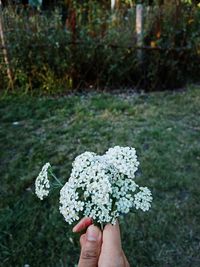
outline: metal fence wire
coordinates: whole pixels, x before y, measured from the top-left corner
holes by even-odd
[[[129,87],[143,88],[147,90],[166,89],[182,86],[187,81],[198,81],[200,72],[199,66],[200,60],[200,48],[199,44],[200,36],[199,30],[200,24],[200,9],[196,8],[176,7],[175,10],[168,7],[148,7],[140,4],[131,8],[113,11],[94,6],[87,9],[80,6],[69,10],[66,17],[61,9],[57,8],[52,11],[40,11],[30,8],[9,6],[1,10],[0,31],[1,35],[0,56],[0,89],[24,87],[26,91],[34,91],[53,92],[57,91],[87,88],[104,88]]]

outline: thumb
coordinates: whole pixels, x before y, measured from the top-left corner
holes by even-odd
[[[86,234],[81,237],[81,253],[79,261],[78,267],[95,267],[98,265],[98,261],[101,248],[102,240],[102,234],[99,228],[93,225],[90,225],[87,230]]]

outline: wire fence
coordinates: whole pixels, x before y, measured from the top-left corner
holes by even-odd
[[[38,90],[49,93],[59,90],[71,90],[83,88],[127,87],[142,87],[147,90],[163,89],[173,87],[180,86],[188,80],[199,80],[200,71],[198,66],[200,51],[199,43],[200,37],[199,30],[200,22],[196,19],[200,18],[200,14],[195,10],[190,10],[183,19],[175,17],[176,13],[169,10],[162,11],[158,8],[140,7],[138,14],[137,8],[112,12],[94,10],[86,11],[78,10],[68,12],[68,16],[63,19],[63,14],[58,8],[53,12],[42,12],[26,10],[6,9],[1,12],[1,20],[3,39],[1,34],[0,57],[0,89],[24,87],[26,91]]]

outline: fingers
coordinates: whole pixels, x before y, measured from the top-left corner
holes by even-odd
[[[72,231],[75,232],[79,232],[83,230],[89,226],[93,223],[91,218],[87,217],[83,218],[78,222],[79,223],[75,225]]]
[[[102,239],[102,233],[99,228],[93,225],[90,225],[87,230],[86,233],[87,234],[82,235],[80,240],[81,246],[81,253],[79,261],[78,267],[96,267],[98,264],[99,257],[101,249]]]
[[[104,229],[103,234],[103,249],[107,250],[105,251],[116,250],[114,251],[122,250],[121,245],[121,241],[120,230],[118,222],[115,225],[107,224]]]
[[[83,230],[88,227],[88,228],[85,234],[81,235],[80,241],[81,247],[81,253],[78,267],[98,267],[96,266],[103,267],[107,266],[124,267],[130,267],[130,266],[124,253],[121,246],[121,241],[120,230],[118,222],[114,225],[110,224],[106,225],[102,233],[98,227],[92,225],[92,218],[84,218],[73,228],[73,232],[79,232]]]
[[[99,267],[103,267],[107,266],[114,267],[129,267],[128,261],[127,260],[123,252],[121,244],[121,240],[119,224],[117,222],[116,225],[113,225],[109,224],[105,226],[103,233],[103,240],[100,258],[99,261]]]

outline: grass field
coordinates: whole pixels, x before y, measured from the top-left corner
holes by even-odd
[[[118,94],[114,95],[97,93],[59,98],[6,97],[0,101],[0,165],[1,181],[0,192],[1,196],[0,205],[0,266],[11,266],[16,267],[28,264],[32,267],[61,266],[74,266],[78,260],[79,250],[78,235],[72,234],[71,229],[64,221],[58,210],[58,191],[53,192],[50,197],[42,202],[38,200],[34,194],[34,180],[44,163],[49,161],[54,167],[54,171],[65,183],[69,176],[72,162],[75,156],[87,150],[102,154],[110,147],[116,145],[136,147],[140,163],[140,169],[138,173],[137,182],[148,187],[152,190],[154,199],[151,211],[147,213],[138,212],[127,216],[121,220],[123,246],[132,267],[200,267],[200,261],[200,126],[200,87],[190,87],[185,91],[132,95]]]

